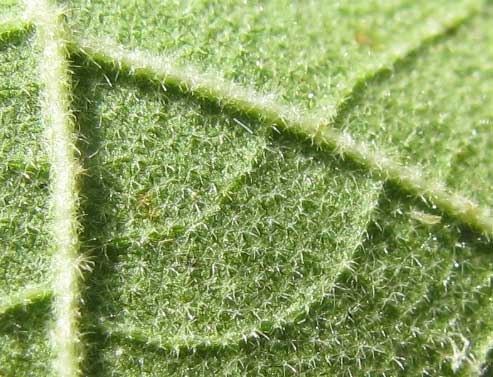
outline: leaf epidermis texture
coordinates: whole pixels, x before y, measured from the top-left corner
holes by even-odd
[[[83,296],[80,303],[84,374],[101,376],[304,375],[477,375],[486,368],[492,329],[491,241],[433,208],[361,166],[253,116],[225,108],[212,98],[198,98],[149,77],[138,77],[115,66],[100,66],[83,53],[70,56],[73,82],[72,106],[77,126],[77,150],[84,171],[80,179],[81,249],[93,271],[83,271]],[[113,39],[126,46],[169,55],[180,65],[191,63],[201,71],[220,72],[224,77],[267,94],[276,93],[283,101],[325,116],[332,124],[395,155],[396,160],[419,165],[431,176],[491,207],[491,60],[490,3],[463,25],[430,40],[431,30],[482,2],[463,0],[450,9],[450,2],[378,2],[342,4],[275,2],[252,4],[191,2],[151,6],[129,1],[70,3],[67,19],[70,30],[96,40]],[[2,156],[2,207],[0,229],[5,252],[1,253],[0,295],[11,299],[0,302],[0,375],[50,375],[53,358],[50,301],[41,287],[50,283],[49,167],[39,107],[39,84],[35,69],[39,56],[29,39],[1,44],[0,72],[6,79],[0,85]],[[32,304],[15,295],[31,289],[42,299]]]

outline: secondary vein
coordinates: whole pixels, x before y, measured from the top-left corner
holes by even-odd
[[[404,190],[427,200],[444,212],[458,221],[479,231],[488,237],[493,236],[493,219],[491,209],[480,205],[459,193],[452,192],[445,184],[432,180],[420,168],[404,165],[393,159],[382,149],[364,142],[358,142],[349,134],[336,129],[322,117],[303,113],[300,109],[277,102],[272,96],[261,95],[253,90],[242,87],[221,77],[202,73],[192,66],[178,66],[170,59],[164,56],[158,56],[138,50],[128,50],[109,41],[85,39],[67,46],[76,54],[81,52],[96,63],[108,64],[152,80],[157,80],[191,94],[207,98],[220,104],[258,117],[267,122],[274,123],[285,129],[309,138],[316,144],[332,148],[342,156],[353,160],[383,179],[393,181]],[[434,25],[420,42],[425,43],[456,27],[477,11],[474,7],[465,13],[453,18],[443,25]],[[356,88],[380,71],[388,68],[419,48],[420,43],[414,43],[406,48],[395,52],[392,59],[357,81]],[[344,105],[344,98],[338,108]]]
[[[208,99],[230,108],[256,117],[267,123],[275,124],[281,128],[310,139],[315,144],[330,148],[345,158],[349,158],[375,174],[380,179],[392,181],[402,189],[416,196],[421,197],[463,224],[478,230],[487,236],[493,236],[493,218],[490,209],[481,206],[463,195],[453,192],[443,183],[432,179],[418,167],[405,165],[394,159],[383,149],[368,143],[356,141],[354,137],[348,133],[335,128],[317,115],[307,114],[298,108],[280,103],[270,96],[261,95],[253,90],[240,86],[221,77],[202,73],[192,66],[178,66],[170,59],[165,56],[158,56],[143,51],[126,49],[109,41],[82,40],[72,47],[76,51],[80,51],[97,64],[109,65],[150,80],[156,80],[190,94]],[[464,16],[440,28],[433,29],[425,40],[432,38],[463,21]],[[405,52],[399,52],[397,59],[403,59]],[[411,46],[411,54],[417,47]]]

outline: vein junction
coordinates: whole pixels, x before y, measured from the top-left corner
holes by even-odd
[[[39,41],[43,48],[43,58],[41,62],[42,79],[45,85],[45,99],[44,110],[52,161],[53,213],[53,231],[57,249],[54,261],[55,278],[53,286],[55,312],[57,319],[53,340],[58,353],[57,368],[60,375],[74,376],[79,373],[80,356],[77,319],[79,315],[78,305],[80,294],[78,273],[81,261],[78,255],[78,231],[77,216],[78,200],[76,177],[80,168],[75,158],[75,149],[73,143],[73,123],[70,111],[70,87],[68,75],[67,47],[71,48],[73,53],[82,53],[97,63],[109,64],[133,74],[174,86],[185,92],[217,102],[222,105],[255,116],[264,121],[311,139],[315,144],[333,149],[344,158],[350,158],[385,180],[393,181],[406,191],[425,198],[449,215],[489,236],[493,235],[493,220],[490,209],[481,207],[465,197],[451,192],[442,183],[430,181],[425,173],[416,168],[405,166],[388,157],[387,153],[366,143],[356,142],[351,135],[337,130],[321,119],[290,106],[285,105],[268,96],[263,96],[250,89],[239,86],[220,77],[202,74],[192,67],[177,67],[168,58],[139,51],[130,51],[109,42],[82,40],[67,46],[64,42],[67,38],[63,29],[62,13],[48,2],[40,0],[28,2],[36,11],[35,22],[39,28]],[[242,334],[233,334],[232,338],[242,338]],[[46,295],[36,293],[33,297]]]

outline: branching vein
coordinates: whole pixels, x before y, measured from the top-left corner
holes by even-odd
[[[322,117],[314,114],[307,114],[298,108],[281,103],[272,96],[262,95],[248,88],[242,87],[221,77],[203,73],[191,66],[177,66],[172,59],[137,50],[128,50],[109,41],[81,40],[72,44],[67,43],[63,21],[63,12],[47,0],[26,0],[38,29],[38,42],[42,50],[40,69],[44,90],[43,110],[51,162],[52,212],[52,231],[55,244],[53,263],[53,285],[51,289],[43,286],[34,287],[0,301],[0,315],[16,307],[38,301],[53,295],[56,322],[52,337],[56,353],[56,369],[59,376],[79,376],[82,353],[78,329],[80,290],[80,271],[84,266],[79,251],[77,212],[78,208],[77,176],[80,171],[73,139],[73,119],[70,109],[70,87],[68,55],[67,47],[74,53],[82,53],[98,64],[111,65],[133,74],[178,88],[184,92],[214,101],[221,105],[258,118],[269,126],[273,124],[312,140],[315,145],[330,148],[345,158],[355,161],[383,180],[392,181],[408,192],[425,199],[447,214],[489,236],[493,236],[493,217],[490,209],[481,207],[464,196],[450,191],[444,184],[430,180],[428,175],[416,167],[402,165],[382,149],[363,142],[358,142],[349,134],[336,129]],[[343,255],[334,267],[335,275],[314,285],[280,315],[263,319],[259,323],[231,332],[205,337],[193,334],[186,336],[181,334],[160,336],[147,334],[139,329],[105,328],[109,334],[126,338],[168,349],[193,348],[204,346],[225,347],[254,337],[268,337],[268,332],[291,323],[308,312],[309,306],[323,298],[325,292],[333,287],[337,278],[351,263],[354,249]],[[380,71],[388,68],[414,51],[423,43],[458,25],[468,16],[462,15],[445,25],[438,24],[416,45],[409,45],[391,55],[380,66],[357,81],[353,89],[358,87]],[[219,210],[225,199],[254,167],[262,151],[260,147],[250,165],[231,180],[215,204],[200,219],[199,224]],[[30,24],[21,20],[0,21],[0,42],[10,34],[29,30]],[[483,341],[480,354],[484,358],[493,343],[489,336]],[[418,299],[409,309],[413,309],[421,303]],[[337,108],[341,109],[344,103],[343,99]],[[352,243],[359,245],[356,239]],[[355,238],[362,238],[358,233]]]
[[[445,213],[463,223],[489,236],[493,236],[493,219],[491,209],[482,207],[467,197],[449,190],[444,183],[435,181],[427,174],[417,167],[403,165],[388,155],[384,149],[362,142],[358,142],[348,133],[335,129],[322,118],[313,114],[306,114],[299,109],[279,102],[273,96],[263,95],[229,81],[218,75],[205,74],[190,66],[178,66],[170,59],[165,56],[152,55],[148,52],[136,50],[128,50],[109,41],[93,40],[86,39],[73,43],[70,47],[75,54],[81,52],[97,64],[110,65],[149,79],[163,82],[167,85],[174,86],[185,92],[214,101],[222,105],[259,118],[264,122],[276,124],[280,127],[309,138],[316,144],[333,149],[343,157],[350,158],[373,172],[381,178],[393,181],[406,191],[426,199]],[[456,17],[444,24],[437,24],[430,28],[427,35],[418,43],[412,44],[403,49],[396,51],[391,55],[392,59],[377,67],[355,83],[356,88],[382,70],[389,69],[393,65],[418,49],[421,44],[433,39],[457,26],[475,11],[474,7],[467,13]],[[341,109],[346,98],[337,107]]]
[[[343,157],[353,160],[374,173],[381,179],[389,180],[397,184],[404,190],[429,201],[445,213],[461,222],[478,230],[489,236],[493,236],[493,219],[490,208],[484,208],[458,193],[451,192],[442,182],[435,181],[419,168],[404,165],[393,159],[382,149],[363,142],[358,142],[349,134],[336,129],[316,116],[308,114],[292,106],[288,106],[277,101],[273,97],[261,95],[252,90],[237,85],[223,78],[201,73],[191,66],[178,67],[169,59],[163,56],[157,56],[138,50],[127,50],[110,42],[83,40],[78,48],[96,63],[111,65],[137,75],[153,80],[161,81],[165,84],[176,87],[185,92],[212,100],[223,106],[256,116],[265,122],[275,124],[282,128],[311,139],[315,144],[333,149]],[[428,38],[444,30],[436,30]],[[412,46],[411,51],[415,50],[417,46]],[[399,54],[399,59],[405,54]]]

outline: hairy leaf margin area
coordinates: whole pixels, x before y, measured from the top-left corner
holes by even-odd
[[[491,179],[493,89],[491,1],[386,2],[377,1],[352,5],[287,2],[280,0],[271,3],[191,2],[147,8],[139,0],[114,3],[81,1],[58,4],[49,0],[4,1],[0,5],[0,75],[6,78],[0,86],[0,121],[2,137],[0,236],[5,246],[0,258],[0,375],[106,376],[299,375],[490,375],[493,332]],[[195,31],[190,28],[199,17],[204,20]]]

